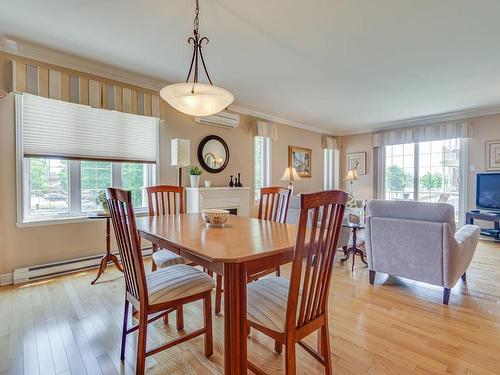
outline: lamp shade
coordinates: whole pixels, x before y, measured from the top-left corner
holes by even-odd
[[[354,170],[349,170],[348,173],[344,179],[344,181],[354,181],[358,180],[358,176],[356,171]]]
[[[171,140],[171,166],[180,167],[190,166],[190,139],[183,139],[177,138]]]
[[[215,114],[223,110],[234,101],[234,96],[228,91],[222,88],[208,84],[194,83],[180,83],[166,86],[160,90],[160,96],[177,110],[183,113],[194,116],[206,116]]]
[[[301,180],[301,178],[300,177],[296,171],[296,169],[292,167],[287,167],[285,170],[283,175],[280,180],[283,181],[294,181]]]

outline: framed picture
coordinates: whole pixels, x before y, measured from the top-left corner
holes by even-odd
[[[358,175],[365,175],[366,173],[366,152],[360,152],[358,153],[353,153],[347,154],[347,169],[350,170],[354,170],[356,171]]]
[[[496,141],[487,141],[486,144],[486,170],[500,170],[500,140]]]
[[[312,161],[312,151],[311,149],[293,146],[289,146],[289,166],[295,168],[297,173],[301,177],[311,177]]]

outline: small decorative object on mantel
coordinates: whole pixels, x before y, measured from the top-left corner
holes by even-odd
[[[230,177],[229,187],[234,187],[233,176],[232,174]]]
[[[190,166],[189,172],[190,176],[191,187],[193,187],[195,188],[199,186],[200,175],[203,173],[201,169],[197,166]]]
[[[486,144],[486,170],[490,170],[491,171],[496,170],[500,170],[500,140],[496,141],[487,141]]]
[[[239,172],[238,175],[235,185],[235,187],[241,187],[243,186],[241,182],[241,177]]]
[[[366,152],[360,152],[356,153],[351,153],[347,154],[347,169],[350,170],[356,171],[357,175],[365,175],[366,173]]]
[[[312,174],[312,150],[307,148],[293,146],[289,146],[289,161],[288,166],[294,168],[299,176],[309,178]]]
[[[206,188],[210,188],[211,186],[211,180],[205,180],[205,186]]]

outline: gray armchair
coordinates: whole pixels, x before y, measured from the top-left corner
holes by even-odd
[[[376,271],[444,287],[443,303],[448,304],[451,289],[456,283],[460,277],[466,282],[466,271],[473,257],[480,234],[480,228],[473,225],[466,225],[455,233],[454,208],[448,204],[415,202],[411,201],[390,201],[374,200],[367,203],[367,217],[365,239],[368,264],[370,275],[370,284],[374,283]]]

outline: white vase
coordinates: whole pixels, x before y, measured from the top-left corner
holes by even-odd
[[[199,186],[200,175],[190,175],[190,179],[191,187],[196,188]]]

